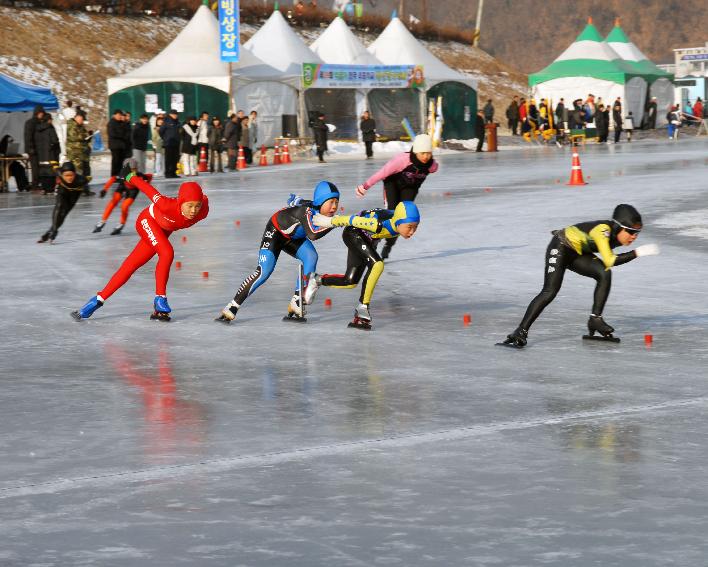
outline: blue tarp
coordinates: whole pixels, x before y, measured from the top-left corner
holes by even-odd
[[[37,86],[22,82],[0,73],[0,112],[33,111],[36,105],[40,105],[44,106],[45,110],[54,110],[59,108],[58,101],[49,88]]]

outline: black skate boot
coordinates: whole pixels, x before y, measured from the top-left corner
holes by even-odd
[[[362,330],[371,330],[371,316],[369,312],[368,305],[361,303],[355,310],[354,315],[354,319],[348,324],[348,328],[354,328]]]
[[[601,316],[591,315],[588,321],[588,325],[589,335],[583,335],[583,339],[587,340],[606,341],[618,343],[620,342],[620,338],[613,336],[614,328],[607,324]],[[601,336],[593,336],[597,333]]]
[[[50,234],[48,231],[41,236],[37,242],[38,243],[45,243],[49,240]]]
[[[528,331],[521,327],[517,327],[517,329],[507,336],[507,339],[500,343],[496,343],[497,346],[502,346],[519,349],[525,347],[527,343]]]
[[[304,323],[307,322],[305,306],[299,294],[300,293],[295,293],[292,298],[288,306],[288,311],[287,316],[283,317],[283,321],[290,322]]]
[[[116,226],[111,233],[111,235],[117,235],[121,234],[122,231],[124,226],[123,224],[120,224]]]
[[[102,222],[97,223],[92,232],[95,233],[100,233],[105,225],[105,222],[101,221]]]

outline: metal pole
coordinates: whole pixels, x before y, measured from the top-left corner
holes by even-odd
[[[483,6],[484,0],[479,0],[474,33],[473,46],[478,46],[481,32],[481,25]]]
[[[403,16],[404,0],[399,0],[399,4],[398,15],[399,19],[403,20]]]

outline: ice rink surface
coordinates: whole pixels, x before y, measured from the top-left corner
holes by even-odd
[[[154,293],[153,263],[149,264],[88,321],[76,323],[68,315],[101,288],[136,242],[133,220],[148,200],[140,196],[123,236],[90,233],[106,201],[82,197],[52,246],[34,243],[49,226],[53,197],[0,194],[0,251],[2,266],[0,387],[0,566],[14,566],[420,566],[699,566],[708,557],[708,371],[708,216],[693,213],[707,207],[708,141],[687,140],[676,144],[651,142],[583,149],[581,159],[588,187],[565,187],[571,167],[567,148],[442,156],[440,172],[428,178],[418,198],[423,221],[414,239],[396,245],[372,301],[373,332],[346,329],[360,291],[322,288],[304,326],[282,323],[296,275],[296,262],[283,253],[273,277],[246,302],[235,325],[223,326],[212,321],[254,266],[265,221],[294,191],[306,195],[324,177],[341,187],[346,213],[381,205],[380,185],[359,202],[352,190],[385,160],[308,163],[199,178],[210,198],[211,213],[206,221],[171,236],[182,270],[173,269],[168,291],[174,317],[169,325],[148,320]],[[582,342],[595,282],[569,273],[559,296],[535,324],[523,352],[493,346],[517,325],[529,301],[540,289],[550,231],[580,221],[609,218],[615,205],[626,201],[638,207],[646,223],[637,244],[659,243],[663,253],[616,268],[605,317],[623,339],[619,345]],[[342,273],[346,255],[339,232],[318,241],[319,271]],[[177,182],[155,184],[174,195]],[[463,314],[472,314],[472,325],[462,326]],[[645,347],[644,334],[653,334],[652,348]]]

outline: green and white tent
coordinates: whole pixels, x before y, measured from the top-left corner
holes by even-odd
[[[605,40],[608,44],[622,59],[639,73],[649,84],[649,97],[656,97],[658,112],[656,123],[659,126],[666,124],[666,113],[674,101],[673,75],[662,70],[649,60],[633,42],[631,42],[617,20],[615,26]]]
[[[536,99],[544,98],[551,99],[554,105],[563,97],[568,107],[575,99],[581,98],[585,100],[589,94],[593,94],[597,102],[598,97],[607,104],[612,104],[617,97],[621,97],[625,117],[631,110],[638,126],[643,115],[647,89],[647,83],[640,73],[621,58],[603,39],[590,19],[584,30],[568,48],[551,64],[539,72],[529,75],[529,84]]]

